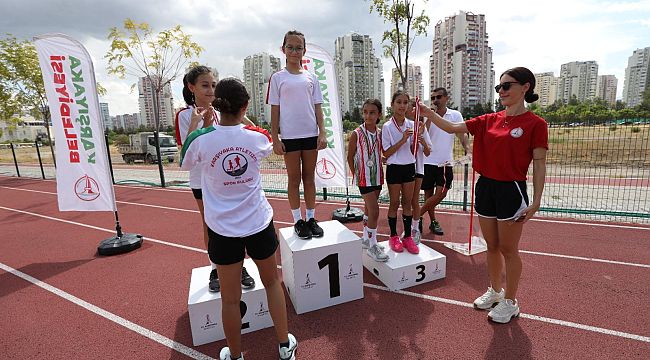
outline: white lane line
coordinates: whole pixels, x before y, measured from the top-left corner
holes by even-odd
[[[22,272],[0,262],[0,269],[1,269],[37,286],[81,307],[91,312],[117,324],[178,352],[194,359],[207,360],[213,360],[215,359],[153,331],[132,322],[90,303],[87,302],[73,295]]]
[[[16,209],[0,206],[0,209],[11,211],[33,216],[55,221],[57,221],[69,224],[88,228],[101,231],[115,234],[115,229],[109,229],[81,223],[63,219],[48,216],[40,214]],[[202,249],[192,247],[179,244],[156,239],[148,237],[144,237],[144,241],[147,241],[169,246],[183,249],[203,253],[207,253],[207,251]]]
[[[575,260],[596,262],[617,265],[631,266],[645,268],[650,268],[650,264],[635,263],[604,259],[550,253],[524,250],[518,250],[522,253],[533,255],[555,257]],[[199,210],[194,210],[156,205],[121,201],[117,201],[117,203],[154,208],[192,213],[199,213]],[[11,188],[0,186],[0,188],[6,188],[12,190],[40,193],[52,195],[57,195],[54,193],[37,190],[15,188]],[[24,213],[47,218],[67,222],[67,220],[53,218],[43,215],[33,213],[25,212]],[[423,237],[422,241],[427,242],[433,242],[443,244],[450,243],[445,241],[425,239]],[[274,223],[292,226],[293,223],[278,220],[274,220]],[[148,238],[145,240],[162,243],[165,241]],[[74,222],[69,222],[77,225],[95,228],[92,226]],[[167,243],[167,245],[179,247],[185,247],[182,245],[171,243]],[[378,233],[377,236],[388,237],[389,234]],[[113,232],[114,231],[102,228],[96,228],[101,230]],[[352,230],[352,231],[361,235],[362,231]],[[200,250],[195,248],[189,248],[195,250]],[[20,210],[16,210],[14,211],[23,212]]]
[[[530,314],[520,313],[520,317],[536,321],[572,328],[613,336],[649,343],[650,343],[650,337],[598,327],[572,322],[534,315]],[[396,290],[395,293],[401,294],[426,300],[469,308],[473,308],[473,304],[455,300],[438,297],[402,290]],[[364,283],[364,287],[390,292],[392,291],[386,287],[372,284]]]
[[[608,228],[626,229],[637,230],[650,231],[650,227],[627,225],[622,225],[593,222],[588,222],[565,220],[546,219],[538,218],[534,218],[529,221],[536,222],[541,222],[559,224],[587,226],[592,226]],[[125,185],[115,185],[113,186],[133,189],[157,191],[180,192],[189,193],[190,191],[186,190],[163,188],[159,188]],[[38,192],[48,194],[56,195],[57,193],[11,187],[1,186],[0,187],[11,190],[28,191]],[[442,210],[437,210],[438,213],[456,216],[470,216],[466,213]],[[331,205],[336,205],[345,206],[345,203],[341,202],[317,201],[318,204]],[[267,196],[268,200],[287,202],[287,198]],[[388,209],[388,206],[384,205],[379,205],[380,209]],[[47,179],[45,180],[37,179],[40,181],[49,181],[54,182],[54,180]],[[152,207],[156,207],[155,205],[151,205]]]
[[[522,314],[523,317],[534,320],[570,327],[616,336],[647,342],[650,342],[650,338],[638,335],[632,334],[576,323],[533,315]],[[448,304],[466,307],[473,307],[473,305],[465,302],[422,294],[401,290],[396,291],[401,294],[419,298]],[[113,230],[87,225],[70,221],[13,209],[0,206],[0,209],[3,209],[36,216],[48,219],[81,226],[108,232],[113,232]],[[156,242],[162,244],[181,248],[198,252],[205,253],[205,250],[185,246],[158,240],[152,242]],[[390,291],[387,287],[364,283],[364,286],[381,290]],[[282,269],[279,264],[277,269]],[[152,240],[147,238],[147,240]]]

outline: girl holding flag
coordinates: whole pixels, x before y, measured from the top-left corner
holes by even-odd
[[[384,156],[387,160],[386,176],[389,192],[389,201],[388,220],[390,231],[389,246],[395,252],[402,252],[405,247],[411,254],[419,254],[419,249],[411,235],[411,229],[413,217],[411,205],[414,187],[416,158],[414,154],[417,146],[417,140],[414,141],[414,122],[406,117],[406,113],[409,106],[409,95],[401,89],[392,95],[391,105],[393,116],[383,125],[381,135],[381,143]],[[400,240],[396,227],[397,221],[397,212],[401,202],[404,237]]]
[[[377,243],[376,234],[379,211],[378,200],[384,180],[384,176],[381,155],[381,136],[377,127],[381,115],[382,103],[377,99],[367,99],[362,106],[364,123],[352,132],[349,139],[347,158],[349,168],[352,172],[364,201],[364,211],[367,222],[364,226],[362,242],[362,247],[367,250],[367,254],[376,261],[383,262],[388,261],[389,257]]]

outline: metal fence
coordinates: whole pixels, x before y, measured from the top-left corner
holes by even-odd
[[[540,215],[553,217],[650,224],[650,125],[640,123],[597,125],[589,126],[572,123],[552,125],[549,129],[549,150],[547,158],[547,176]],[[21,147],[0,148],[0,174],[54,179],[54,173],[49,148],[42,148],[38,157],[38,146],[27,147],[24,143]],[[110,148],[116,184],[138,184],[152,186],[161,186],[157,166],[144,164],[126,165],[117,150]],[[273,155],[265,160],[263,167],[263,185],[267,193],[279,196],[286,196],[286,172],[282,157]],[[466,178],[471,184],[472,172],[471,167],[467,173],[461,164],[454,169],[454,183],[440,207],[448,209],[463,210],[468,204],[464,199],[471,190],[471,186],[464,186]],[[188,173],[178,170],[178,163],[165,163],[164,169],[167,186],[188,187]],[[346,200],[346,188],[318,189],[319,199]],[[358,190],[348,177],[350,202],[362,203]],[[388,202],[387,189],[385,189],[379,201]],[[460,157],[461,147],[456,143],[455,154]],[[529,184],[529,195],[532,195],[532,183]],[[39,167],[39,158],[43,164]],[[532,182],[532,173],[528,180]]]

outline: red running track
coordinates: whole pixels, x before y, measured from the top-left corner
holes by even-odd
[[[387,291],[371,274],[364,270],[364,299],[300,315],[288,304],[289,326],[300,342],[298,354],[301,359],[371,359],[544,358],[645,359],[650,351],[650,319],[646,300],[650,291],[650,227],[625,224],[607,224],[540,219],[527,224],[521,244],[524,271],[518,296],[524,315],[507,325],[494,325],[486,320],[486,314],[466,306],[487,287],[485,253],[466,258],[433,241],[425,243],[447,256],[447,278],[397,292]],[[193,348],[186,305],[191,268],[207,265],[207,255],[202,252],[201,222],[190,191],[116,186],[121,224],[126,231],[143,233],[146,239],[142,249],[115,257],[96,257],[97,242],[112,235],[114,227],[112,213],[58,212],[54,181],[28,180],[0,176],[0,274],[0,354],[7,359],[59,359],[82,358],[138,359],[217,357],[223,341]],[[242,336],[246,359],[275,359],[277,349],[271,328]],[[286,199],[271,198],[277,227],[290,226],[290,215]],[[460,213],[440,212],[439,219],[446,228],[459,228],[468,218]],[[316,216],[324,220],[340,203],[318,202]],[[65,293],[55,294],[24,279],[22,273],[30,276]],[[380,239],[389,233],[383,208],[379,226]],[[462,237],[452,232],[444,238],[425,236],[428,240],[456,240]],[[347,224],[354,231],[362,230],[360,223]],[[85,308],[71,301],[84,301]],[[166,245],[150,239],[164,240]]]

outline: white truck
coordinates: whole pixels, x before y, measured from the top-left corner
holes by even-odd
[[[118,150],[122,155],[124,162],[131,164],[136,161],[143,161],[147,163],[155,163],[157,160],[154,132],[142,132],[129,135],[130,145],[118,145]],[[178,152],[177,144],[174,137],[164,134],[159,134],[159,140],[161,159],[173,162]]]

